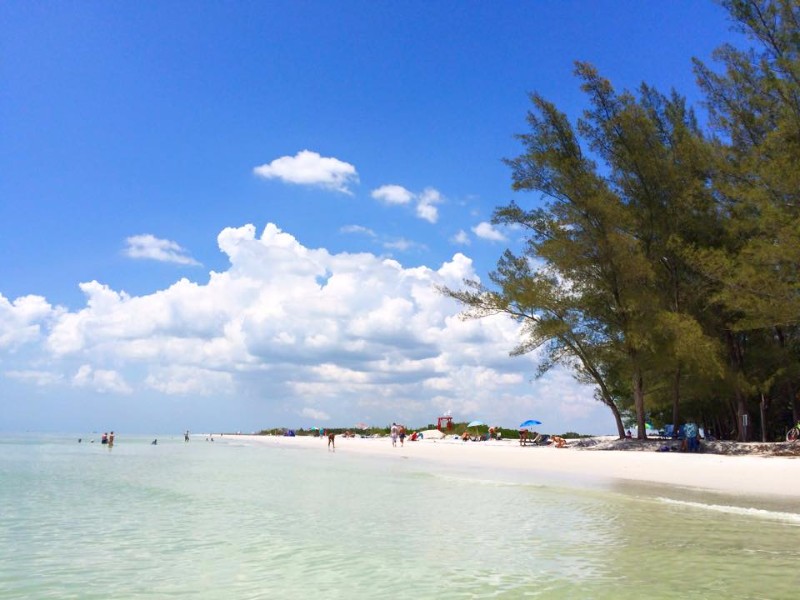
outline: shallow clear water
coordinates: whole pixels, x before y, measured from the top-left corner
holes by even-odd
[[[251,445],[224,436],[212,443],[194,439],[187,445],[180,436],[151,447],[149,438],[118,438],[113,451],[98,444],[77,443],[76,437],[24,436],[0,439],[0,598],[141,598],[246,599],[324,595],[328,598],[394,596],[473,598],[561,597],[566,598],[795,598],[800,580],[800,503],[735,499],[662,487],[558,481],[522,481],[521,475],[473,473],[400,460],[326,452],[321,442],[319,450]]]

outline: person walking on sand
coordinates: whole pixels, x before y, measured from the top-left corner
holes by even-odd
[[[398,435],[398,429],[397,425],[393,421],[390,431],[390,435],[392,442],[392,446],[396,448],[396,444]]]
[[[405,446],[404,445],[404,440],[406,436],[406,431],[404,425],[400,425],[398,429],[398,433],[400,441],[401,447]]]
[[[332,432],[329,432],[327,436],[328,440],[328,450],[330,451],[332,448],[335,453],[335,438],[336,434]]]

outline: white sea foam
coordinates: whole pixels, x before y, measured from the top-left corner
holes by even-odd
[[[656,499],[663,503],[723,513],[784,522],[800,525],[800,513],[785,512],[738,506],[728,505],[709,504],[705,503],[688,501],[677,500],[663,497],[660,497]]]

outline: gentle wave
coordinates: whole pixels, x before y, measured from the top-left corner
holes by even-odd
[[[662,503],[688,507],[717,512],[784,522],[800,525],[800,514],[787,512],[773,511],[748,507],[744,507],[729,505],[725,505],[709,504],[697,502],[678,500],[662,497],[656,499]]]

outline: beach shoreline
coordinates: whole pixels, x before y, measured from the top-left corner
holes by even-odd
[[[750,455],[729,455],[706,453],[694,454],[671,452],[601,450],[577,447],[574,443],[566,448],[546,447],[523,447],[515,440],[476,442],[464,442],[451,439],[412,441],[406,440],[405,445],[393,447],[389,438],[350,438],[336,436],[336,452],[380,458],[417,461],[423,463],[449,465],[460,471],[468,469],[479,475],[493,476],[498,470],[519,474],[558,476],[570,478],[657,484],[701,491],[779,499],[800,497],[800,460],[794,457]],[[326,442],[314,436],[225,435],[229,440],[235,438],[249,443],[326,452]]]

